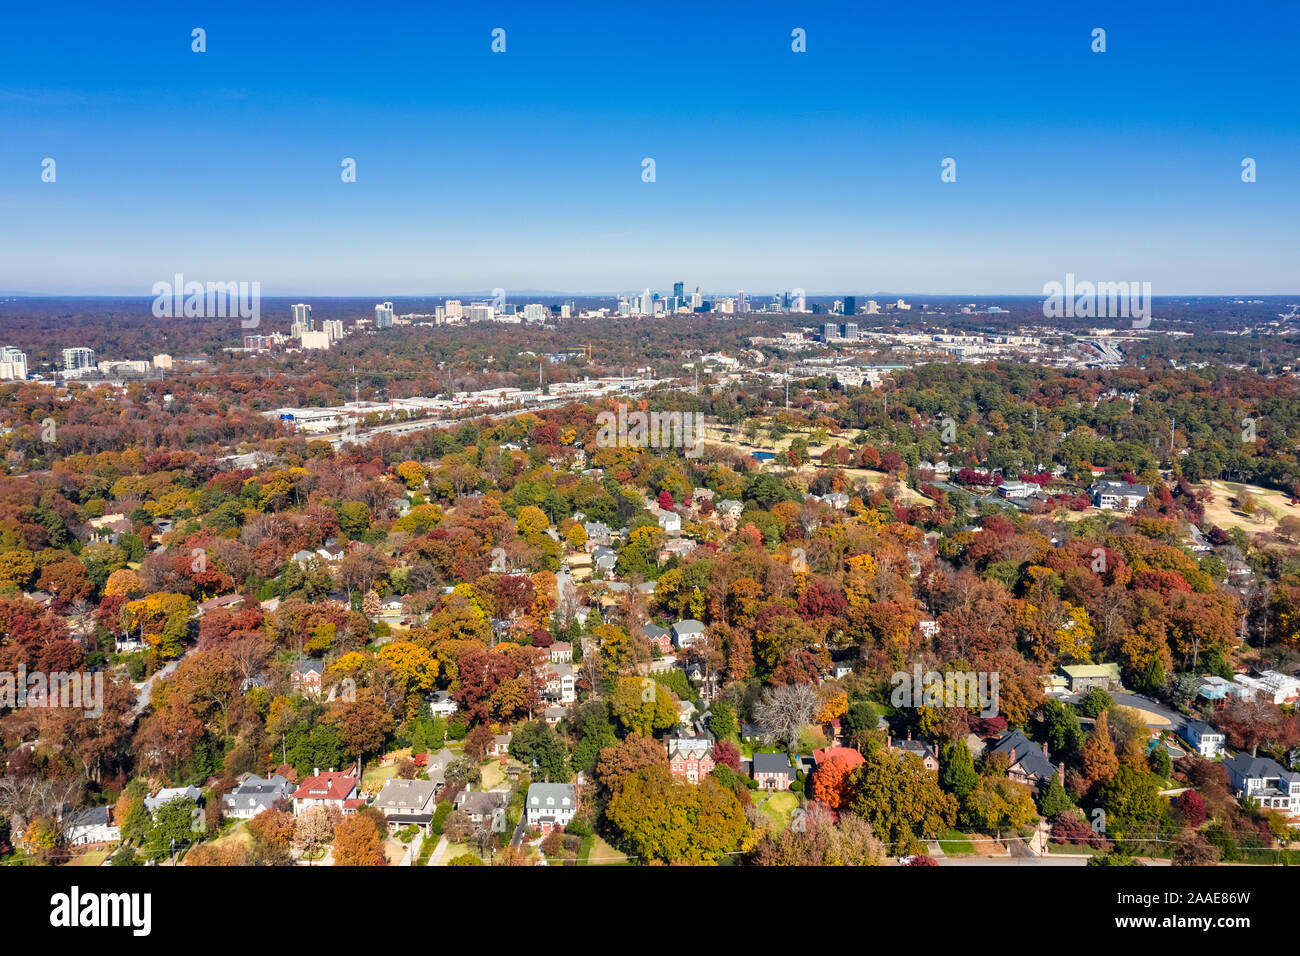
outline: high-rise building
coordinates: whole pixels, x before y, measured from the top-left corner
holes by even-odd
[[[547,311],[543,305],[539,303],[529,303],[524,306],[523,317],[526,322],[545,322]]]
[[[673,298],[679,301],[684,298],[684,282],[678,281],[673,284]]]
[[[326,334],[331,342],[341,341],[344,336],[343,324],[342,320],[325,320],[322,324],[322,329]]]
[[[311,331],[314,327],[312,317],[312,308],[310,304],[306,304],[301,303],[291,305],[292,319],[292,325],[297,326],[302,325],[307,331]]]
[[[268,352],[272,350],[273,346],[273,341],[270,336],[263,334],[244,334],[244,349],[255,352]]]
[[[703,301],[700,287],[698,285],[690,298],[690,305],[693,311],[701,308]]]
[[[849,340],[856,340],[858,337],[858,326],[856,322],[848,322],[843,325],[843,329],[842,338]]]
[[[472,303],[468,309],[468,321],[472,322],[489,321],[493,320],[495,313],[491,303]]]
[[[393,305],[389,300],[375,305],[375,329],[388,329],[393,327],[394,321]]]
[[[749,311],[749,307],[744,290],[739,290],[736,297],[736,306],[735,311],[738,313],[745,313]]]
[[[16,347],[2,346],[0,350],[0,380],[24,380],[27,376],[27,355]]]
[[[460,300],[447,300],[445,304],[446,320],[449,322],[456,322],[460,321],[464,318],[464,314],[462,304]]]
[[[839,326],[835,323],[825,323],[822,327],[822,340],[826,342],[839,337]]]
[[[865,310],[866,314],[871,315],[878,314],[880,311],[879,306],[876,300],[867,300]]]
[[[329,350],[331,343],[331,339],[329,333],[324,330],[317,331],[309,330],[301,336],[301,345],[303,349],[314,350]]]
[[[846,296],[844,300],[844,307],[843,314],[847,316],[853,316],[857,314],[856,296]]]
[[[65,371],[88,369],[95,366],[95,353],[93,349],[83,347],[63,348],[63,367]]]

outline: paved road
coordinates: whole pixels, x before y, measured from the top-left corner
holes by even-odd
[[[179,658],[170,662],[144,682],[134,685],[139,695],[134,710],[135,715],[140,715],[148,706],[150,701],[153,683],[160,678],[166,678],[174,672],[191,648],[186,650]]]

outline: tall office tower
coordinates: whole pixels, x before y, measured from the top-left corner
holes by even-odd
[[[825,323],[822,328],[822,340],[825,342],[837,338],[839,333],[839,328],[837,324],[833,323]]]
[[[844,300],[844,315],[848,316],[852,316],[856,315],[857,309],[855,296],[846,296]]]
[[[650,290],[645,288],[641,297],[640,310],[640,314],[645,315],[652,315],[654,311],[654,300]]]
[[[0,346],[0,380],[24,380],[27,376],[27,355],[16,347]]]
[[[749,311],[749,307],[744,290],[739,290],[736,297],[736,313],[745,313]]]
[[[326,334],[331,342],[341,341],[344,337],[343,324],[341,320],[325,320],[322,324],[322,329]]]
[[[524,306],[523,315],[525,321],[530,322],[544,322],[546,317],[546,309],[541,303],[529,303]]]
[[[436,306],[434,314],[434,325],[441,325],[445,323],[447,319],[447,316],[445,306]]]
[[[678,281],[673,284],[673,297],[678,300],[682,300],[684,297],[684,282]]]
[[[632,311],[632,304],[627,296],[619,296],[617,311],[620,316],[629,316]]]
[[[493,307],[490,303],[473,303],[469,306],[468,315],[469,322],[492,321],[495,315]]]
[[[394,317],[393,306],[391,302],[387,301],[375,305],[375,329],[385,329],[392,328],[394,323]]]
[[[858,337],[858,325],[854,322],[848,322],[843,325],[843,331],[842,338],[849,340],[856,340]]]
[[[63,349],[63,367],[65,371],[92,368],[95,364],[95,353],[93,349],[81,347]]]
[[[566,319],[572,316],[572,304],[563,304],[561,306],[560,317]]]
[[[460,300],[447,300],[445,306],[446,319],[450,322],[458,321],[464,318],[462,304]]]
[[[880,311],[879,306],[876,300],[867,300],[865,311],[868,315],[878,314]]]
[[[310,331],[314,329],[312,317],[312,308],[310,304],[295,304],[291,306],[292,316],[292,322],[294,326],[303,326],[306,330]]]
[[[698,285],[690,298],[690,303],[692,310],[699,309],[703,303],[701,289]]]

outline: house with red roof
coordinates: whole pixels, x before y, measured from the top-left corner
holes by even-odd
[[[336,771],[332,768],[326,773],[320,773],[318,768],[314,768],[314,775],[304,780],[292,796],[295,816],[314,806],[334,806],[344,813],[351,813],[365,804],[359,793],[359,779],[348,772]]]

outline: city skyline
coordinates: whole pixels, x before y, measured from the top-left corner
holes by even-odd
[[[932,295],[1032,295],[1066,275],[1149,282],[1159,295],[1267,295],[1300,292],[1287,225],[1300,210],[1294,60],[1287,43],[1300,21],[1297,10],[1219,11],[1204,3],[1180,6],[1180,18],[1103,3],[1084,12],[1040,10],[993,19],[986,11],[941,4],[930,15],[748,6],[744,16],[669,2],[649,17],[640,11],[553,12],[509,4],[485,13],[397,4],[391,21],[302,17],[238,3],[194,16],[109,11],[74,2],[57,34],[40,30],[41,10],[18,10],[0,51],[9,68],[0,84],[0,211],[13,227],[0,234],[0,286],[7,294],[140,296],[178,271],[205,281],[260,281],[264,295],[413,297],[446,288],[564,289],[568,295],[614,294],[629,275],[711,274],[714,290],[801,286],[816,296],[890,287]],[[340,164],[355,160],[356,182],[341,182]],[[192,52],[192,29],[204,29],[206,52]],[[1106,29],[1106,52],[1092,52],[1094,29]],[[807,52],[793,52],[792,30],[805,30]],[[944,159],[955,159],[956,182],[942,181]],[[1257,181],[1242,181],[1244,159],[1256,162]],[[42,182],[43,160],[54,159],[57,179]],[[496,28],[505,30],[505,53],[491,52]],[[630,46],[645,52],[629,67],[619,52]],[[645,159],[654,159],[654,182],[643,181]]]

